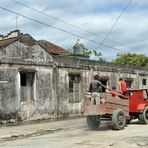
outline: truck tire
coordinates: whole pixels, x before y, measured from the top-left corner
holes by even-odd
[[[88,127],[92,130],[97,130],[100,124],[100,116],[98,115],[90,115],[88,116],[87,117],[87,123]]]
[[[126,124],[126,117],[124,112],[120,109],[116,109],[113,113],[112,120],[112,125],[113,129],[118,130],[120,130],[124,128]]]
[[[143,113],[141,115],[140,113],[138,119],[144,124],[148,124],[148,107],[147,105],[144,109]]]

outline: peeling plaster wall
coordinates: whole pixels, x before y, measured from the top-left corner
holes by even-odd
[[[20,93],[20,74],[18,70],[21,66],[8,67],[10,66],[3,65],[6,67],[1,66],[0,71],[0,81],[8,81],[8,83],[6,84],[0,84],[0,119],[3,120],[8,120],[12,119],[21,120],[32,120],[50,118],[54,118],[54,107],[52,89],[52,69],[48,67],[49,68],[31,66],[25,67],[27,68],[36,70],[34,84],[33,88],[34,94],[34,100],[30,101],[27,100],[27,97],[25,101],[21,102]]]
[[[10,63],[14,64],[13,63],[30,64],[41,65],[41,64],[45,65],[46,64],[48,65],[52,60],[53,62],[53,59],[51,55],[50,55],[43,49],[38,45],[30,46],[24,45],[26,44],[21,43],[18,41],[14,42],[14,43],[9,45],[5,48],[1,48],[0,50],[0,54],[1,62]]]
[[[54,109],[55,107],[53,94],[53,75],[52,60],[53,62],[52,56],[47,53],[43,48],[37,44],[33,45],[34,46],[29,46],[19,42],[20,41],[17,41],[5,47],[1,47],[0,50],[0,65],[1,63],[0,72],[0,81],[8,81],[8,83],[6,84],[0,84],[0,120],[9,120],[13,119],[18,121],[31,120],[50,118],[55,118]],[[24,71],[23,72],[33,71],[34,73],[34,80],[32,88],[33,90],[33,96],[31,100],[26,99],[22,101],[21,98],[21,91],[20,72]]]
[[[6,84],[0,84],[0,119],[6,119],[17,118],[18,116],[18,110],[20,105],[20,101],[18,97],[17,82],[18,82],[17,79],[16,74],[17,76],[17,70],[16,68],[8,67],[4,65],[3,67],[1,64],[0,73],[0,81],[8,81],[8,83]]]
[[[37,66],[36,71],[37,71],[35,75],[34,88],[34,100],[32,101],[27,101],[21,102],[21,116],[23,119],[24,120],[35,120],[39,119],[54,118],[54,105],[52,93],[52,69],[50,68],[38,68]]]
[[[82,101],[84,96],[85,92],[87,92],[89,88],[89,86],[95,74],[99,75],[100,78],[108,78],[107,88],[111,88],[113,85],[117,86],[117,90],[119,90],[119,79],[120,77],[132,80],[132,88],[137,88],[135,89],[142,88],[142,86],[138,84],[141,83],[138,78],[143,79],[139,77],[139,71],[142,71],[140,70],[135,69],[132,67],[128,68],[128,67],[117,66],[113,64],[108,65],[108,64],[96,62],[79,60],[77,59],[68,59],[64,58],[66,59],[59,59],[57,60],[58,70],[58,78],[57,76],[58,81],[58,85],[57,90],[58,88],[59,111],[59,115],[62,116],[66,115],[67,116],[73,116],[81,114]],[[72,102],[71,103],[68,89],[69,91],[69,80],[68,75],[69,73],[78,74],[78,72],[81,76],[80,89],[80,93],[79,98],[80,96],[80,101],[78,102]],[[145,77],[147,77],[146,74]],[[146,71],[148,70],[143,70]],[[74,96],[77,97],[79,96]]]
[[[89,90],[89,86],[95,74],[99,74],[101,78],[102,77],[106,77],[111,78],[111,72],[104,72],[100,73],[99,71],[93,71],[92,69],[88,70],[83,69],[71,68],[60,68],[59,70],[59,74],[58,79],[57,77],[59,83],[58,84],[58,88],[59,112],[59,116],[70,116],[79,115],[81,114],[81,110],[84,94]],[[73,94],[69,93],[69,78],[68,74],[80,74],[81,78],[81,80],[79,86],[80,93],[79,96],[75,96],[73,97],[77,98],[73,100],[77,100],[76,99],[79,98],[79,101],[74,101],[70,101],[71,96],[69,96]]]
[[[57,101],[58,105],[58,116],[60,117],[61,115],[66,116],[69,114],[69,105],[68,101],[69,103],[68,92],[68,82],[67,71],[59,70],[58,71],[57,83],[58,81],[57,86],[57,93],[58,103]]]

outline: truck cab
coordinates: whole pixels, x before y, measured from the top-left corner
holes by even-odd
[[[130,89],[132,90],[128,90],[129,97],[128,95],[129,103],[129,110],[130,120],[138,118],[141,122],[146,123],[144,124],[148,123],[148,90],[146,89]]]

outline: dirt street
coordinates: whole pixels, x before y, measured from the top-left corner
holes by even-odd
[[[69,120],[69,121],[68,125],[64,125],[60,131],[53,133],[40,136],[37,135],[33,137],[23,138],[25,139],[19,139],[11,141],[4,141],[0,143],[0,147],[5,148],[34,148],[129,148],[148,148],[148,125],[143,125],[136,121],[127,126],[126,126],[124,130],[116,131],[111,129],[111,125],[110,121],[102,122],[100,128],[96,131],[92,131],[88,129],[85,119],[84,118],[82,119],[74,119],[77,121]]]

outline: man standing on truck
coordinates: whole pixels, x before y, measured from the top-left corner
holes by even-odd
[[[99,77],[98,75],[95,75],[93,80],[90,84],[89,89],[89,93],[88,93],[83,97],[87,98],[91,98],[91,104],[94,104],[92,105],[100,103],[100,94],[98,93],[102,92],[102,84],[99,80],[98,81]],[[83,115],[84,105],[84,101],[82,98],[81,105],[81,112]]]
[[[100,76],[96,75],[95,74],[94,79],[91,83],[89,88],[89,92],[91,92],[91,104],[96,105],[97,104],[99,104],[103,101],[99,100],[101,99],[100,94],[101,92],[102,94],[102,87],[106,87],[99,81],[99,77]]]
[[[102,92],[102,84],[99,80],[98,81],[99,77],[100,76],[96,75],[95,74],[94,79],[91,83],[89,88],[89,92],[93,93],[94,92]]]
[[[119,86],[120,92],[124,95],[128,94],[127,93],[127,85],[125,81],[121,78],[119,80]]]

